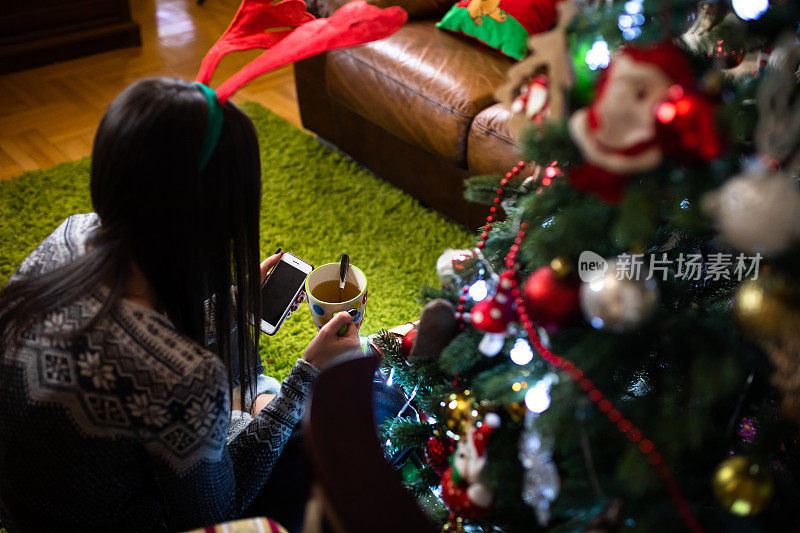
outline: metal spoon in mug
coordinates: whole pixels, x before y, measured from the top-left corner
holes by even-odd
[[[343,291],[345,286],[345,282],[346,274],[349,268],[349,255],[346,251],[342,256],[340,261],[339,284],[339,289],[338,294],[340,303],[343,300]],[[337,331],[337,335],[341,337],[345,335],[347,330],[347,325],[345,324]]]
[[[345,287],[346,274],[349,268],[349,255],[346,251],[342,256],[340,261],[339,284],[339,290],[338,294],[340,303],[343,300],[343,291]]]

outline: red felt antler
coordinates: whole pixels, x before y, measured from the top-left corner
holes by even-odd
[[[235,92],[255,77],[285,65],[329,50],[354,46],[387,37],[402,27],[407,19],[407,13],[397,6],[383,9],[367,4],[365,0],[355,0],[344,5],[327,19],[316,19],[305,11],[305,3],[301,0],[282,0],[274,4],[267,0],[244,0],[233,21],[220,39],[213,46],[204,59],[196,81],[207,84],[223,55],[233,51],[257,48],[269,48],[222,84],[216,91],[220,103],[224,103]]]
[[[231,52],[257,48],[269,48],[290,33],[294,28],[316,18],[306,11],[306,3],[302,0],[283,0],[274,4],[269,0],[244,0],[228,28],[207,53],[202,62],[196,81],[205,84],[210,80],[220,60],[227,54]]]

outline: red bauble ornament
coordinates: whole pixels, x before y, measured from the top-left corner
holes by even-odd
[[[449,466],[448,461],[455,449],[455,441],[449,437],[438,437],[431,436],[427,442],[424,451],[425,458],[429,466],[441,477]]]
[[[404,358],[408,358],[414,345],[418,331],[418,327],[414,327],[406,333],[401,342],[401,352]]]
[[[720,139],[715,125],[714,106],[702,94],[686,92],[679,84],[669,89],[669,98],[656,107],[657,131],[659,142],[667,156],[687,161],[709,161],[718,157],[722,149]]]
[[[528,279],[524,287],[523,294],[525,307],[531,317],[542,326],[550,330],[562,327],[575,317],[579,308],[579,287],[578,280],[573,276],[559,276],[551,266],[545,266],[536,270]]]

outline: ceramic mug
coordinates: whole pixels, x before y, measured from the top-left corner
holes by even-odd
[[[345,281],[355,285],[359,291],[357,295],[345,301],[339,302],[324,301],[314,292],[322,283],[339,280],[340,263],[336,262],[322,265],[313,270],[308,276],[305,283],[305,290],[308,304],[315,324],[318,330],[339,312],[355,309],[358,313],[352,318],[358,332],[365,317],[367,298],[367,280],[363,272],[357,267],[350,265],[345,276]]]

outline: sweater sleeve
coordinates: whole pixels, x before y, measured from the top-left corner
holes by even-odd
[[[226,438],[230,415],[229,395],[225,370],[220,363],[205,373],[205,390],[214,392],[198,402],[197,408],[188,408],[181,419],[170,420],[170,427],[160,429],[160,435],[169,435],[178,427],[189,427],[196,431],[187,440],[187,446],[199,446],[196,454],[183,454],[180,462],[164,462],[155,448],[151,453],[158,483],[164,496],[169,529],[184,530],[238,518],[263,487],[295,426],[303,416],[305,403],[318,370],[300,359],[282,384],[280,392],[271,403],[226,445]]]

